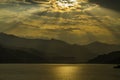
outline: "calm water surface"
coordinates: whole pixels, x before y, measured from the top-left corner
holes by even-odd
[[[115,65],[102,65],[98,64],[100,65],[90,64],[0,64],[0,80],[120,80],[120,69],[114,69],[113,66]]]

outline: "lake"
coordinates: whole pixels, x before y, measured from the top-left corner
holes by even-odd
[[[113,66],[115,65],[101,64],[96,64],[98,65],[94,64],[0,64],[0,80],[120,80],[120,69],[114,69]]]

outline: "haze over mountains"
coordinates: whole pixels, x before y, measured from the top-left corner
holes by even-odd
[[[43,0],[43,3],[39,4],[32,4],[24,3],[24,1],[19,3],[13,2],[8,3],[10,2],[4,4],[0,3],[0,32],[4,32],[0,34],[0,46],[1,58],[3,62],[5,61],[9,61],[11,58],[13,63],[14,61],[19,62],[19,61],[26,62],[49,62],[47,61],[53,62],[57,61],[58,62],[85,62],[93,58],[98,55],[110,53],[114,51],[120,51],[120,16],[118,10],[119,12],[119,2],[118,0],[112,1],[114,0],[77,0],[79,4],[75,9],[71,9],[70,11],[64,10],[61,13],[61,9],[53,8],[54,5],[47,2]],[[15,0],[4,0],[7,1],[17,1]],[[32,1],[30,0],[25,0],[28,1]],[[96,4],[93,3],[98,3]]]
[[[91,44],[82,46],[83,45],[75,45],[69,44],[65,42],[58,40],[53,39],[51,40],[35,39],[30,39],[20,38],[15,36],[2,33],[0,33],[0,42],[1,48],[7,49],[7,52],[3,51],[3,52],[7,53],[6,57],[9,53],[9,58],[11,57],[12,58],[11,56],[14,56],[11,54],[16,54],[16,57],[12,57],[17,59],[17,56],[19,59],[25,58],[23,59],[31,58],[33,59],[31,60],[30,61],[36,62],[36,60],[39,62],[41,62],[41,59],[43,59],[42,62],[47,62],[46,60],[53,62],[57,60],[59,61],[57,62],[80,62],[78,63],[83,62],[89,61],[88,60],[93,58],[98,55],[101,54],[110,53],[108,52],[116,51],[120,50],[120,46],[118,45],[112,45],[104,44],[96,42]],[[5,53],[1,53],[2,56]],[[22,55],[21,57],[18,55]],[[10,51],[10,55],[9,52],[9,50]],[[29,61],[29,59],[28,59],[28,63]],[[5,58],[5,55],[4,56]],[[31,57],[32,56],[34,57]],[[40,58],[40,61],[39,60]],[[26,61],[27,63],[27,60]]]

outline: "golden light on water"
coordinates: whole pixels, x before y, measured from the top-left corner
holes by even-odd
[[[79,68],[75,66],[60,66],[56,67],[54,72],[56,72],[54,74],[56,75],[57,79],[62,80],[74,80],[78,77],[75,77],[78,75],[76,75],[78,71]]]

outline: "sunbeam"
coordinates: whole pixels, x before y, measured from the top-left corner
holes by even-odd
[[[0,11],[3,13],[0,13],[0,23],[2,23],[0,26],[0,32],[4,32],[10,34],[11,34],[22,37],[31,38],[35,38],[50,39],[54,38],[55,39],[62,40],[69,43],[73,44],[77,44],[84,45],[89,44],[96,41],[109,44],[120,44],[120,31],[119,33],[120,27],[119,29],[120,23],[120,19],[119,12],[116,12],[112,10],[105,8],[102,7],[96,4],[91,3],[90,4],[88,0],[52,0],[48,1],[44,1],[41,3],[36,5],[28,4],[30,5],[17,4],[20,6],[15,7],[9,5],[12,5],[12,3],[0,4],[0,6],[6,5],[6,7],[4,8],[0,7]],[[5,26],[4,28],[2,27]]]

